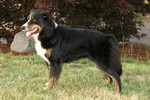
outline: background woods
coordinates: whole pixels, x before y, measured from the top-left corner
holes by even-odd
[[[30,10],[34,8],[46,10],[54,14],[55,14],[57,22],[63,24],[65,24],[69,26],[78,27],[89,28],[96,29],[108,34],[112,33],[113,34],[117,37],[118,41],[127,41],[132,37],[140,38],[143,34],[138,32],[138,29],[142,26],[142,22],[138,20],[134,20],[138,12],[143,12],[143,14],[146,12],[148,7],[144,8],[145,6],[142,0],[112,0],[106,0],[108,1],[102,0],[4,0],[0,1],[0,36],[6,37],[4,36],[8,35],[13,37],[16,32],[20,31],[19,26],[24,23],[28,14]]]

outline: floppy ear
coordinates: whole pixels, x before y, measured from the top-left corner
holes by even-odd
[[[45,27],[39,35],[39,40],[41,41],[43,42],[41,42],[43,47],[46,48],[53,46],[58,40],[58,34],[55,33],[54,30],[48,27]]]
[[[45,12],[42,14],[44,19],[54,20],[53,16],[48,12]]]
[[[43,18],[45,20],[45,24],[47,25],[45,27],[48,27],[48,30],[50,30],[53,31],[55,29],[54,17],[49,12],[43,12],[42,16],[43,15]],[[49,28],[51,28],[49,29]]]
[[[42,45],[46,48],[48,47],[46,46],[50,46],[49,47],[53,45],[57,42],[57,34],[54,33],[55,28],[55,24],[53,20],[53,18],[49,13],[45,12],[42,14],[42,15],[44,19],[44,24],[42,25],[44,25],[42,30],[40,34],[39,35],[39,40],[43,40],[42,44],[43,43]],[[45,45],[46,43],[47,45]]]

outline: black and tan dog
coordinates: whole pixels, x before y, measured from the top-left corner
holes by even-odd
[[[98,67],[104,71],[104,72],[108,77],[110,83],[111,83],[113,79],[114,82],[116,87],[117,92],[121,92],[121,82],[120,77],[122,73],[122,66],[120,60],[120,56],[118,48],[118,44],[114,36],[112,35],[107,35],[99,31],[89,29],[73,28],[68,27],[59,25],[56,24],[52,16],[52,15],[47,12],[39,10],[32,10],[30,14],[27,22],[22,26],[22,30],[26,31],[26,36],[28,36],[33,37],[37,54],[41,56],[47,63],[49,70],[50,74],[49,77],[49,81],[45,84],[47,89],[53,86],[56,81],[59,77],[61,72],[61,64],[76,60],[80,58],[87,57],[96,63]]]

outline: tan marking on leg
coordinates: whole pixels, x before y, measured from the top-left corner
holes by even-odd
[[[109,76],[107,76],[108,83],[111,84],[112,82],[112,78]]]
[[[46,58],[50,58],[51,56],[52,49],[46,49],[46,55],[45,53]]]
[[[113,80],[115,84],[116,90],[119,94],[120,90],[118,83],[114,77],[110,75],[109,74],[110,78],[112,78],[112,80]]]
[[[47,83],[45,83],[45,85],[44,89],[48,89],[53,87],[57,79],[56,77],[52,77],[52,79],[51,77]]]
[[[48,65],[48,70],[50,73],[50,65]]]

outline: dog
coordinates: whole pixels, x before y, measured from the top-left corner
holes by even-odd
[[[92,61],[96,63],[99,69],[100,69],[105,73],[109,80],[110,85],[111,84],[113,80],[114,81],[116,89],[117,92],[121,92],[121,81],[120,77],[122,73],[122,65],[120,59],[120,55],[118,47],[118,43],[114,35],[110,34],[105,34],[99,31],[90,29],[75,28],[67,27],[69,26],[58,25],[54,20],[53,16],[49,13],[46,11],[33,9],[30,13],[28,17],[28,21],[24,24],[21,27],[22,30],[26,32],[26,36],[31,37],[33,37],[35,46],[35,49],[38,55],[42,57],[46,62],[48,66],[49,72],[49,79],[47,83],[45,85],[45,89],[52,88],[58,79],[60,75],[62,67],[60,66],[64,63],[67,63],[78,59],[87,57]]]

